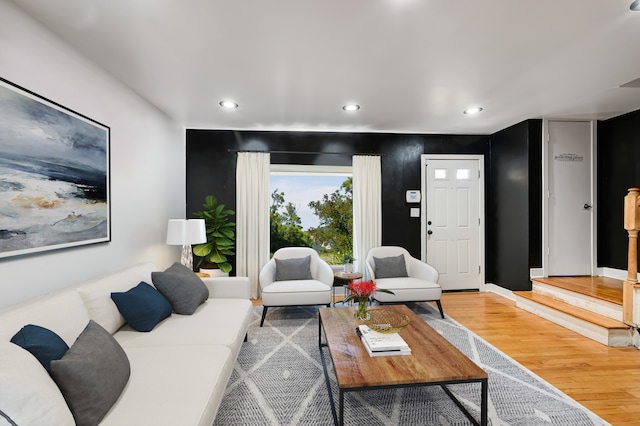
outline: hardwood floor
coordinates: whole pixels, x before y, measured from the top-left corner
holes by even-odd
[[[445,314],[450,316],[589,409],[613,425],[637,425],[640,421],[640,350],[633,348],[610,348],[520,309],[515,307],[515,303],[503,297],[490,293],[447,293],[441,298]]]
[[[613,425],[636,425],[640,423],[640,350],[633,348],[610,348],[520,309],[515,307],[515,303],[501,296],[491,293],[445,293],[442,298],[444,312],[565,393]],[[260,301],[254,301],[254,305],[261,305]]]

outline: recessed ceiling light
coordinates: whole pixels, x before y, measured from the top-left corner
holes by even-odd
[[[464,114],[470,114],[468,115],[476,114],[482,111],[484,109],[480,107],[473,107],[464,111]]]
[[[231,109],[238,108],[238,104],[235,102],[227,100],[224,100],[219,102],[219,105],[222,107]]]
[[[633,11],[640,11],[640,0],[635,0],[631,3],[630,8]]]
[[[342,107],[344,111],[356,111],[360,109],[360,105],[356,104],[347,104]]]

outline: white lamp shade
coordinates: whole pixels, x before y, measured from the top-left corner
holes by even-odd
[[[206,242],[206,232],[204,219],[170,219],[168,222],[166,243],[170,245],[200,244]]]

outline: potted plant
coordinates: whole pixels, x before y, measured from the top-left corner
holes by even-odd
[[[196,218],[204,219],[207,238],[207,242],[194,246],[193,253],[201,258],[197,262],[197,267],[204,266],[199,271],[215,275],[222,275],[211,270],[219,269],[220,272],[227,274],[232,270],[232,266],[228,261],[227,256],[234,255],[235,233],[235,223],[230,221],[228,217],[235,214],[234,211],[226,208],[225,204],[218,204],[217,200],[215,196],[210,195],[205,198],[205,203],[202,205],[204,209],[193,214]]]
[[[341,260],[340,260],[343,265],[343,272],[346,273],[352,273],[353,271],[353,262],[357,259],[354,259],[353,254],[351,251],[347,251],[342,254]]]

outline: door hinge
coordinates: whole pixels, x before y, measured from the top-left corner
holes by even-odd
[[[480,170],[478,170],[478,179],[480,179],[481,175]]]
[[[478,220],[478,224],[480,227],[481,222],[479,217]]]
[[[478,265],[478,274],[481,274],[481,265]]]

